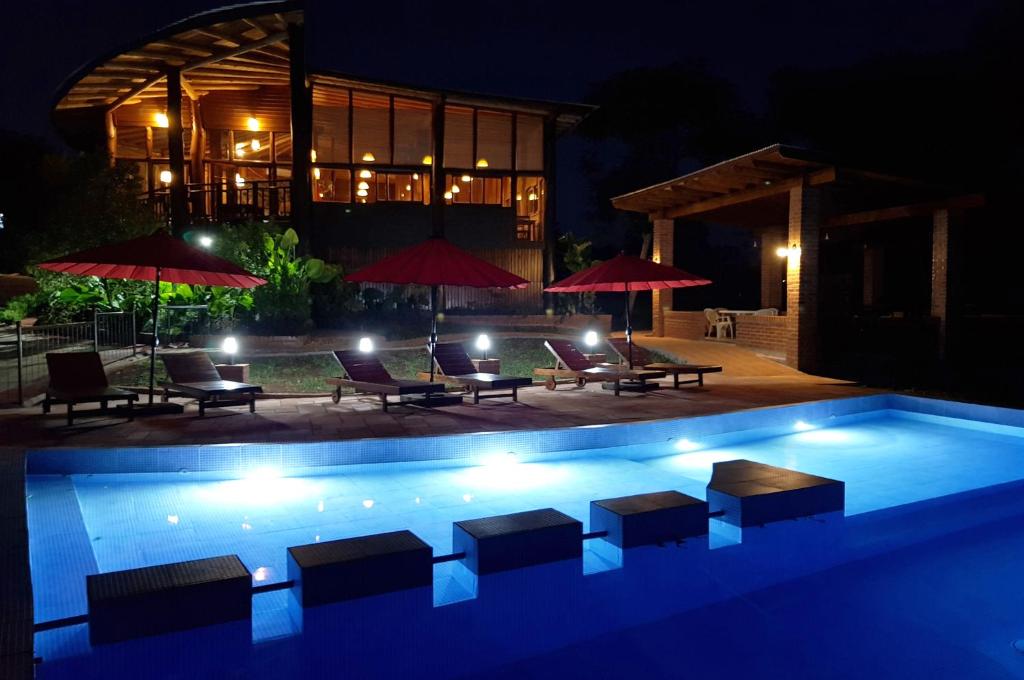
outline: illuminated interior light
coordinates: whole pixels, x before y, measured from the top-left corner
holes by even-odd
[[[412,179],[415,180],[419,180],[419,178],[420,178],[418,173],[413,173],[412,175]]]
[[[261,143],[257,138],[253,138],[250,143],[250,148],[254,151],[259,151],[261,148]]]
[[[165,184],[169,184],[172,180],[173,176],[170,170],[164,170],[160,172],[159,177],[160,181]]]
[[[375,162],[375,155],[371,152],[365,152],[362,157],[362,162]]]
[[[516,200],[518,201],[522,201],[522,195],[521,193],[517,193],[516,196]]]
[[[156,126],[162,128],[167,128],[169,125],[169,121],[166,113],[162,112],[158,112],[154,114],[154,118]]]
[[[251,131],[260,131],[260,124],[258,120],[254,117],[248,117],[246,123],[247,129]]]
[[[472,181],[472,177],[467,174],[465,174],[461,176],[461,181],[464,183],[469,183]]]
[[[460,193],[461,190],[458,184],[453,184],[451,188],[451,193],[454,194]]]
[[[311,162],[315,163],[317,160],[317,153],[315,149],[311,149],[310,154],[310,156]]]
[[[359,172],[359,177],[363,179],[367,179],[371,178],[374,174],[370,171],[365,169]]]
[[[316,180],[320,180],[321,176],[321,172],[319,168],[314,166],[313,171],[313,175]]]
[[[425,165],[432,165],[433,161],[432,156],[430,155],[425,155],[422,159],[422,164]]]
[[[246,180],[240,173],[236,173],[235,178],[235,184],[240,187],[245,185]]]
[[[477,160],[476,165],[477,168],[486,168],[490,165],[489,164],[486,158],[481,158]]]
[[[446,191],[443,196],[445,200],[452,200],[454,194],[450,191]]]
[[[364,190],[368,190],[369,188],[369,184],[365,181],[360,181],[357,186],[358,189]]]
[[[368,195],[368,190],[366,189],[358,189],[356,193],[357,196],[362,197],[367,197]]]
[[[536,193],[530,192],[527,197],[529,201],[536,201],[538,197]]]
[[[410,184],[407,184],[405,188],[406,191],[411,191],[412,187]]]

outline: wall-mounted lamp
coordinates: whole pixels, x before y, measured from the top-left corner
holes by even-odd
[[[801,253],[801,246],[794,244],[789,247],[781,246],[776,249],[776,254],[781,258],[799,258]]]

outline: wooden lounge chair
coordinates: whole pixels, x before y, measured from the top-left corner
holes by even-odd
[[[705,374],[722,372],[722,367],[717,365],[706,365],[682,363],[660,362],[655,362],[646,349],[633,343],[632,350],[633,365],[654,370],[662,371],[673,376],[673,389],[679,389],[680,385],[695,384],[703,387]],[[629,350],[625,338],[606,338],[607,344],[619,355],[621,364],[628,365]],[[695,375],[697,378],[680,381],[680,375]]]
[[[429,399],[430,395],[445,392],[445,383],[394,379],[374,354],[355,350],[336,350],[333,354],[342,367],[347,377],[328,378],[327,383],[335,387],[332,399],[336,404],[340,399],[342,387],[351,387],[357,391],[379,395],[385,413],[395,402],[388,402],[388,395],[396,395],[400,397],[413,394],[421,394]]]
[[[255,395],[262,392],[261,386],[223,379],[207,353],[201,351],[191,352],[162,354],[161,358],[168,372],[169,380],[160,384],[164,388],[162,400],[166,402],[171,395],[182,395],[194,398],[198,401],[200,417],[204,416],[206,408],[244,405],[248,404],[250,412],[255,412]]]
[[[49,384],[42,405],[43,413],[49,413],[53,404],[67,404],[67,424],[72,426],[74,417],[73,408],[76,404],[99,402],[101,413],[106,413],[110,401],[126,401],[128,408],[127,412],[129,421],[133,418],[132,405],[138,398],[137,393],[115,387],[109,385],[99,353],[94,352],[70,352],[66,353],[47,353],[46,358],[49,375]]]
[[[438,343],[435,347],[434,357],[435,363],[444,380],[464,387],[473,394],[473,403],[477,405],[482,398],[495,398],[511,396],[513,401],[517,401],[518,388],[532,385],[532,379],[488,373],[478,372],[466,352],[461,343]],[[511,392],[481,395],[481,390],[511,390]]]
[[[665,371],[642,369],[632,369],[608,364],[596,365],[585,357],[571,341],[550,339],[545,341],[545,346],[556,358],[555,368],[534,368],[534,374],[545,377],[545,387],[551,391],[557,388],[556,378],[573,378],[578,386],[583,386],[589,381],[597,381],[613,383],[616,397],[620,394],[622,381],[639,382],[641,390],[651,388],[645,381],[666,377]]]

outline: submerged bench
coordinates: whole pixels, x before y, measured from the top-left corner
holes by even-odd
[[[481,575],[574,558],[582,557],[582,525],[580,521],[551,508],[456,522],[453,526],[453,546],[456,553],[463,552],[465,565],[476,574]]]
[[[251,575],[236,554],[87,576],[87,588],[90,642],[94,644],[114,642],[251,618]]]
[[[594,501],[590,504],[590,528],[592,532],[607,531],[607,541],[620,548],[629,548],[685,539],[708,534],[708,506],[706,502],[676,491],[665,491]]]
[[[715,463],[711,480],[707,487],[707,499],[712,512],[724,511],[723,520],[738,527],[756,526],[778,521],[845,510],[845,483],[840,481],[742,459]]]
[[[303,608],[414,588],[431,586],[433,577],[432,548],[409,530],[391,532],[293,547],[288,547],[288,579],[294,582],[293,591]]]

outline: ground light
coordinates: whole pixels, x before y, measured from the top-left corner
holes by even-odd
[[[361,352],[368,353],[372,352],[374,348],[373,341],[368,337],[363,337],[359,339],[358,346],[358,350]]]
[[[224,353],[227,354],[229,365],[233,365],[235,354],[237,353],[239,346],[236,338],[232,336],[228,336],[223,340],[221,348]]]
[[[590,330],[585,333],[584,338],[584,342],[589,348],[593,348],[597,345],[599,341],[599,337],[596,331]]]
[[[213,244],[213,238],[207,235],[204,235],[199,237],[198,241],[201,246],[205,248],[210,248]]]
[[[486,361],[488,351],[491,347],[491,342],[489,336],[486,334],[481,334],[477,337],[475,345],[478,350],[482,352],[482,358]]]

